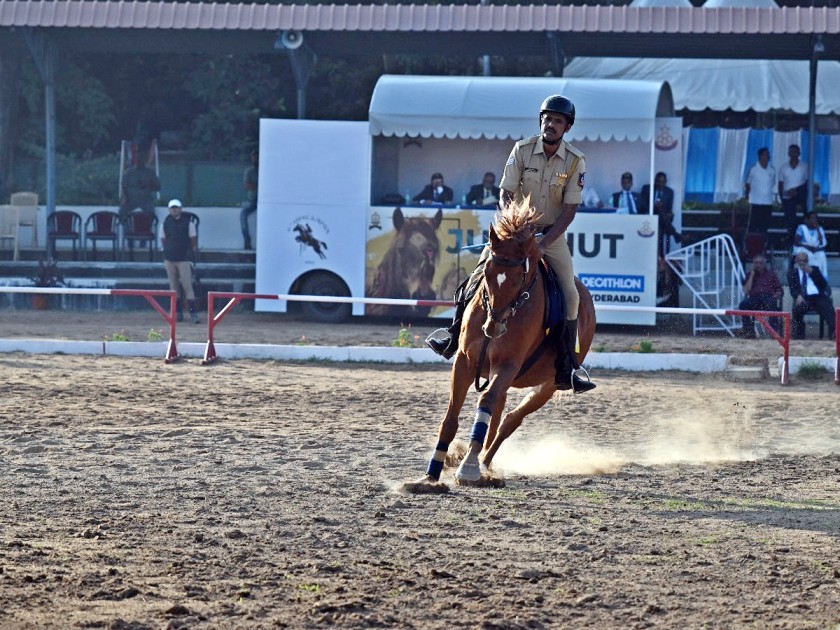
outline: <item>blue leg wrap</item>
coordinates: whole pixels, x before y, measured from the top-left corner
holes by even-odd
[[[439,480],[443,468],[446,455],[448,450],[449,444],[442,441],[439,441],[436,447],[435,452],[429,463],[426,471],[427,475],[436,480]]]
[[[489,422],[491,415],[490,411],[480,406],[477,411],[474,423],[471,430],[470,439],[477,442],[482,445],[484,444]]]

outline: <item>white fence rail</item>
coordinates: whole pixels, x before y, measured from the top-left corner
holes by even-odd
[[[743,297],[743,289],[744,271],[734,242],[729,234],[721,234],[671,252],[665,258],[668,265],[682,280],[692,293],[692,322],[694,334],[704,331],[725,331],[731,335],[740,327],[739,318],[729,315],[721,315],[717,311],[736,310]]]

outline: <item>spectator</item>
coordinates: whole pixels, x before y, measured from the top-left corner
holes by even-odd
[[[797,213],[805,210],[807,202],[808,186],[808,165],[800,160],[800,149],[798,145],[792,144],[788,150],[789,161],[780,167],[778,175],[778,190],[784,213],[787,232],[787,245],[792,246],[797,226],[799,222]]]
[[[119,213],[121,222],[125,223],[129,214],[138,208],[143,211],[155,214],[155,195],[161,189],[160,181],[154,171],[147,166],[148,154],[139,150],[136,157],[136,165],[127,169],[123,175],[122,186],[122,198]]]
[[[194,257],[197,244],[197,236],[194,224],[187,217],[183,215],[181,202],[177,199],[171,199],[168,205],[169,214],[161,225],[160,236],[163,252],[164,263],[171,291],[178,293],[180,285],[184,293],[191,318],[193,323],[198,324],[200,320],[196,310],[193,285],[191,261]],[[177,321],[183,321],[183,313],[182,306],[179,299],[177,310]]]
[[[658,172],[655,177],[653,194],[654,198],[654,213],[658,216],[659,232],[659,239],[658,250],[660,257],[670,252],[672,236],[679,244],[682,240],[682,236],[673,225],[674,212],[673,214],[674,193],[673,189],[667,186],[667,175],[663,172]],[[641,208],[644,213],[648,213],[650,194],[650,187],[647,183],[642,188],[640,199]]]
[[[413,198],[413,202],[419,202],[424,204],[435,203],[451,203],[454,197],[452,189],[444,185],[444,179],[442,173],[434,173],[431,177],[431,183],[425,186],[422,191]]]
[[[640,200],[638,194],[632,191],[633,181],[633,175],[629,172],[624,172],[621,177],[621,190],[612,195],[612,205],[617,209],[617,214],[638,214],[640,206]]]
[[[792,312],[792,334],[794,339],[805,339],[804,315],[811,311],[815,311],[827,322],[829,329],[829,338],[834,340],[835,332],[834,308],[830,288],[827,281],[818,268],[809,264],[807,253],[803,251],[796,254],[794,259],[795,264],[791,266],[788,276],[789,291],[794,301]]]
[[[738,306],[738,310],[780,311],[780,305],[783,294],[783,289],[779,278],[774,269],[768,268],[765,254],[754,255],[752,268],[747,276],[743,288],[745,296]],[[750,316],[742,316],[742,328],[740,336],[747,338],[755,338],[754,318]]]
[[[585,185],[582,192],[582,199],[581,206],[587,208],[603,208],[605,204],[601,200],[593,186]]]
[[[772,214],[772,205],[775,197],[776,181],[776,172],[774,167],[769,164],[770,156],[768,148],[764,147],[759,149],[757,155],[759,161],[750,168],[744,186],[745,197],[749,200],[750,212],[747,229],[747,233],[759,233],[766,237]]]
[[[828,279],[828,269],[825,249],[827,241],[825,231],[819,224],[819,219],[817,211],[812,211],[806,215],[805,223],[798,225],[794,238],[793,254],[805,252],[811,265],[818,267],[824,278]]]
[[[258,151],[254,150],[251,154],[251,159],[252,165],[244,171],[243,183],[246,193],[246,201],[243,202],[240,217],[241,229],[244,241],[244,249],[248,250],[253,249],[248,222],[249,216],[257,210],[258,180]]]
[[[472,186],[466,198],[466,203],[470,205],[493,205],[498,203],[500,192],[499,186],[495,186],[495,174],[491,172],[485,173],[481,184]]]

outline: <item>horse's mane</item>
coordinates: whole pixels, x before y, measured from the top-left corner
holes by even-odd
[[[530,204],[530,196],[520,201],[511,203],[503,207],[501,211],[496,213],[494,224],[495,232],[501,240],[514,240],[522,242],[533,236],[536,223],[539,217],[534,209]]]

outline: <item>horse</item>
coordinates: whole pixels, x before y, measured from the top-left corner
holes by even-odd
[[[439,428],[437,445],[425,475],[419,481],[403,484],[408,492],[445,492],[449,488],[439,480],[450,445],[457,433],[459,415],[469,388],[474,381],[478,389],[479,377],[488,379],[489,387],[480,395],[467,453],[456,472],[456,482],[464,485],[481,481],[494,482],[489,472],[492,460],[503,443],[520,426],[527,415],[541,408],[557,390],[554,381],[555,344],[546,344],[544,320],[547,299],[542,275],[538,268],[542,256],[536,237],[536,212],[525,202],[509,205],[497,215],[489,231],[490,255],[484,268],[480,286],[466,308],[458,349],[451,372],[448,408]],[[595,329],[595,310],[591,294],[576,277],[575,282],[580,297],[577,360],[581,363],[590,349]],[[533,387],[518,405],[500,420],[510,387]]]
[[[300,243],[302,247],[307,246],[312,247],[316,254],[322,259],[326,259],[326,254],[323,253],[322,248],[327,250],[327,244],[323,241],[321,241],[314,237],[312,233],[312,229],[307,222],[305,227],[298,224],[295,225],[294,230],[299,234],[295,237],[295,241]]]
[[[403,298],[436,300],[436,293],[431,285],[440,253],[440,244],[436,232],[442,223],[443,214],[440,208],[432,218],[417,217],[413,218],[406,218],[398,206],[394,211],[392,218],[395,231],[394,237],[377,269],[374,277],[367,291],[367,297]],[[366,308],[366,315],[400,315],[405,313],[406,307],[382,305],[371,305]],[[431,309],[425,307],[413,309],[412,314],[419,317],[426,317]]]

